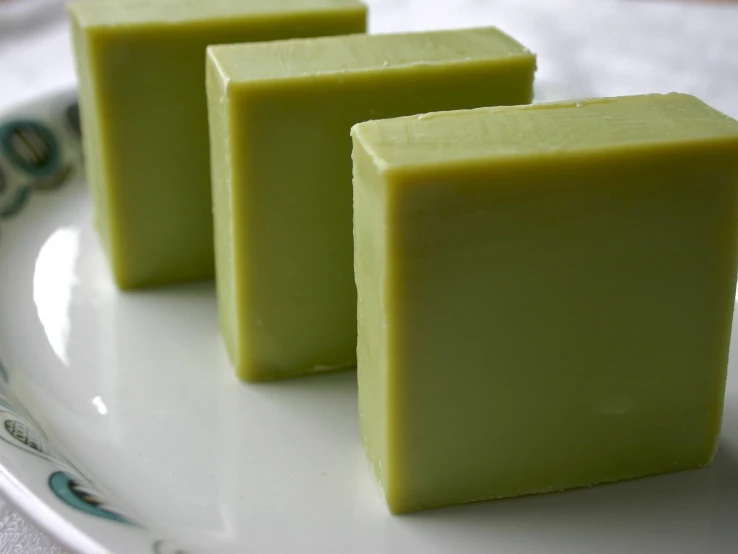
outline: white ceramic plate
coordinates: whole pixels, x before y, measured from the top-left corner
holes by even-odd
[[[646,552],[736,554],[738,543],[738,369],[730,368],[722,444],[713,465],[706,469],[557,494],[430,511],[399,517],[388,515],[363,456],[358,430],[355,375],[351,372],[255,386],[239,383],[231,372],[218,335],[213,285],[208,283],[128,294],[117,293],[91,224],[74,116],[74,92],[66,91],[0,116],[0,343],[0,490],[43,528],[72,549],[81,552],[228,552],[329,554],[540,553],[554,554]],[[438,8],[423,2],[375,3],[374,31],[497,23],[533,47],[540,56],[538,99],[676,90],[694,93],[733,116],[738,116],[737,10],[610,3],[586,13],[573,10],[583,3],[531,1],[525,11],[520,2],[453,2]],[[674,40],[673,29],[680,28],[681,40]],[[491,13],[490,3],[504,9]],[[33,156],[22,144],[32,144]]]

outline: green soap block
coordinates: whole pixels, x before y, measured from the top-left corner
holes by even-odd
[[[312,373],[352,366],[356,364],[356,293],[353,274],[351,126],[361,121],[447,109],[528,103],[531,99],[536,57],[496,28],[389,35],[368,35],[210,47],[207,78],[210,115],[218,296],[221,328],[232,361],[240,378],[253,381]]]
[[[356,0],[161,0],[114,0],[73,3],[69,6],[80,87],[81,114],[88,179],[93,198],[97,226],[110,255],[115,281],[125,289],[213,277],[214,270],[213,234],[205,80],[205,48],[210,44],[255,41],[364,32],[367,9]]]
[[[363,123],[354,127],[355,260],[359,302],[358,373],[362,432],[367,453],[391,511],[398,513],[444,505],[566,489],[703,466],[711,462],[720,433],[736,280],[738,240],[738,123],[688,95],[669,94],[452,112]]]

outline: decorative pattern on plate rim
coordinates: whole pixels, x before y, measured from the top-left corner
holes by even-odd
[[[58,471],[49,476],[49,486],[56,496],[68,505],[82,512],[114,521],[134,525],[138,525],[128,517],[120,513],[118,509],[111,506],[90,482],[68,472]]]
[[[52,190],[63,186],[75,172],[81,170],[81,152],[78,116],[78,110],[71,107],[77,102],[73,100],[72,105],[64,105],[64,109],[58,109],[55,105],[48,121],[20,116],[11,118],[4,122],[0,122],[0,221],[8,220],[18,214],[27,203],[34,192]]]
[[[31,202],[34,195],[47,193],[63,187],[78,172],[83,172],[83,163],[79,106],[75,96],[68,93],[49,98],[29,109],[5,116],[0,121],[0,240],[3,226],[9,224]],[[54,510],[70,509],[92,516],[98,520],[124,524],[132,530],[149,532],[118,508],[111,505],[98,490],[94,482],[87,478],[53,447],[44,433],[13,393],[9,385],[13,373],[0,357],[0,465],[5,465],[6,457],[30,454],[45,461],[49,468],[37,478],[44,480],[56,499],[61,503]],[[155,554],[173,553],[182,554],[187,553],[169,541],[150,535],[148,543]]]

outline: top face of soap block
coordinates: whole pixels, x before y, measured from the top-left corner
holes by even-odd
[[[738,123],[690,95],[673,93],[542,104],[512,108],[508,107],[488,108],[421,115],[357,124],[352,132],[369,150],[376,163],[383,168],[406,168],[429,164],[449,167],[477,160],[499,161],[533,157],[563,156],[596,151],[620,150],[634,147],[666,145],[735,137],[738,132]]]
[[[273,16],[283,13],[292,16],[303,10],[312,14],[322,6],[327,10],[335,12],[345,8],[346,10],[367,9],[359,0],[243,0],[236,2],[228,0],[119,0],[115,2],[101,2],[97,0],[73,2],[69,6],[83,27],[110,26],[136,26],[181,23],[200,23],[207,21],[226,19],[234,20],[240,17]]]
[[[210,47],[211,57],[216,60],[220,71],[231,83],[265,81],[300,78],[315,79],[323,75],[348,74],[384,70],[438,67],[457,65],[461,62],[476,63],[509,58],[513,64],[522,58],[531,59],[535,56],[519,43],[499,30],[490,28],[384,35],[355,35],[304,40],[296,39],[244,45],[221,45]]]

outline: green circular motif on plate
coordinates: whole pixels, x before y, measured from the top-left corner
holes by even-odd
[[[35,176],[41,176],[49,174],[56,170],[60,159],[60,154],[57,142],[50,130],[46,127],[37,122],[26,120],[18,120],[7,123],[0,128],[0,144],[4,152],[11,162],[24,171]]]
[[[124,516],[114,511],[93,487],[82,482],[72,475],[63,471],[58,471],[49,476],[49,487],[57,497],[71,507],[88,514],[110,520],[132,525],[137,525]]]

